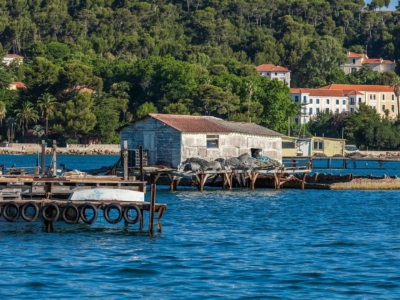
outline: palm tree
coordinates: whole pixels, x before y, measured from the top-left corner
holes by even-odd
[[[2,126],[2,122],[6,115],[6,104],[4,102],[0,101],[0,126]]]
[[[29,123],[33,121],[36,122],[39,118],[38,112],[37,111],[34,107],[32,103],[28,101],[27,101],[22,104],[22,108],[18,109],[14,111],[16,115],[16,119],[20,122],[22,130],[22,135],[24,136],[25,129],[27,132]]]
[[[391,83],[391,86],[394,90],[394,94],[396,95],[397,101],[397,108],[398,112],[397,116],[399,119],[400,115],[400,81],[400,76],[396,76],[395,79],[394,77]]]
[[[57,100],[54,96],[49,93],[44,93],[40,98],[39,96],[38,103],[37,101],[38,106],[41,111],[42,116],[45,115],[46,124],[45,125],[45,135],[47,138],[48,132],[48,122],[49,116],[53,116],[55,111],[58,104]]]

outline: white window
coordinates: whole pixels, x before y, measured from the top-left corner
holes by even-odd
[[[207,148],[218,148],[219,146],[219,135],[207,135]]]

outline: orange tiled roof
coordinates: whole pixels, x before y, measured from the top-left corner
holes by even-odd
[[[23,59],[23,56],[22,56],[15,54],[8,54],[4,57],[9,58],[16,58]]]
[[[345,97],[344,91],[342,90],[327,90],[319,89],[301,88],[292,88],[291,87],[290,92],[293,93],[309,94],[310,97],[318,97],[316,96],[325,97]]]
[[[348,51],[347,56],[349,58],[361,58],[365,56],[363,54],[359,54],[354,52]]]
[[[389,60],[382,60],[379,58],[372,58],[368,59],[364,59],[362,62],[362,64],[383,64],[381,63],[390,64],[394,64],[394,62]]]
[[[325,86],[324,86],[318,89],[331,90],[349,90],[378,92],[393,92],[393,88],[389,86],[379,85],[367,85],[347,84],[333,84]]]
[[[21,82],[11,82],[11,85],[15,85],[17,89],[23,89],[27,88],[25,84]]]
[[[282,72],[290,72],[290,70],[284,67],[280,66],[276,66],[273,64],[263,64],[261,65],[256,67],[257,71],[262,72],[273,72],[277,71]]]
[[[364,93],[360,91],[356,90],[343,90],[344,94],[347,95],[363,95]]]

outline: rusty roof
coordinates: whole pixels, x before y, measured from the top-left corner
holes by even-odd
[[[21,82],[11,82],[10,85],[15,85],[17,89],[23,89],[27,88],[25,84]]]
[[[359,54],[354,52],[348,51],[347,53],[347,57],[350,58],[361,58],[365,56],[363,54]]]
[[[309,94],[310,97],[319,97],[317,96],[326,97],[343,97],[346,95],[345,94],[343,90],[331,90],[325,89],[327,90],[321,89],[301,88],[291,88],[290,91],[293,95],[293,93]]]
[[[369,59],[364,59],[362,62],[362,64],[394,64],[394,62],[390,60],[384,60],[380,58],[371,58]]]
[[[269,136],[283,136],[279,133],[262,126],[252,123],[226,121],[218,118],[207,116],[176,115],[166,114],[149,114],[149,116],[181,132],[202,133],[242,133]]]

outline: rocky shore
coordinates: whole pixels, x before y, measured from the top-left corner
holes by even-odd
[[[92,145],[68,145],[68,147],[57,147],[56,154],[77,155],[120,155],[120,145],[116,145],[112,144],[108,145],[100,144]],[[41,145],[35,144],[24,144],[14,143],[7,146],[9,147],[0,147],[0,154],[34,154],[41,153]],[[46,147],[46,154],[52,154],[52,147]]]

